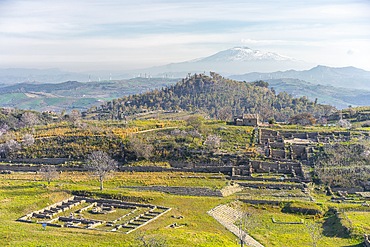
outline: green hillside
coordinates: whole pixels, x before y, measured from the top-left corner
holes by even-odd
[[[329,114],[334,108],[330,106],[317,104],[309,100],[305,97],[295,98],[288,94],[283,92],[277,94],[272,90],[268,88],[268,84],[262,81],[252,83],[240,82],[224,78],[212,72],[210,77],[202,74],[198,75],[196,74],[162,90],[155,90],[141,94],[126,96],[116,100],[110,101],[99,107],[90,109],[88,113],[90,117],[101,119],[122,119],[126,116],[138,113],[158,110],[171,111],[201,111],[213,118],[226,119],[230,120],[232,116],[244,113],[259,113],[261,117],[265,120],[273,118],[279,121],[286,121],[295,114],[306,112],[310,113],[317,117]]]
[[[328,85],[316,84],[301,80],[297,79],[284,78],[280,79],[271,79],[267,80],[271,88],[273,88],[278,92],[286,92],[296,97],[300,97],[305,96],[312,100],[318,99],[316,100],[322,104],[329,104],[341,109],[341,108],[345,108],[350,105],[355,106],[363,106],[370,105],[370,91],[356,89],[337,87],[332,86]]]
[[[163,87],[175,83],[178,79],[158,78],[135,78],[127,80],[83,82],[71,81],[56,84],[54,83],[34,84],[30,83],[22,83],[9,86],[4,86],[0,88],[0,107],[16,107],[20,109],[24,109],[40,111],[55,111],[59,112],[65,110],[69,111],[76,109],[81,111],[86,110],[95,105],[99,105],[102,102],[127,95],[145,92],[151,89]]]

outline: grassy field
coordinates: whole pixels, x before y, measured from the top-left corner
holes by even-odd
[[[350,225],[352,233],[358,235],[363,236],[361,235],[370,233],[370,212],[345,212],[345,215],[350,222],[351,223]]]
[[[281,247],[300,246],[312,246],[312,240],[310,236],[310,232],[305,224],[287,224],[294,222],[300,222],[309,223],[316,222],[320,228],[321,236],[318,242],[318,246],[360,246],[361,240],[351,238],[349,235],[342,232],[342,227],[338,221],[334,221],[331,217],[325,217],[321,219],[314,220],[312,217],[308,217],[303,215],[282,213],[280,207],[262,206],[256,207],[248,206],[244,209],[251,214],[251,218],[248,223],[252,226],[247,226],[247,231],[256,239],[266,246],[277,246]],[[273,223],[273,219],[278,223]]]
[[[30,173],[19,173],[0,175],[0,240],[1,246],[135,246],[138,242],[137,238],[143,235],[165,240],[169,246],[238,246],[236,237],[228,231],[205,212],[218,205],[229,203],[235,200],[239,195],[224,198],[168,195],[164,193],[139,191],[121,188],[126,185],[158,185],[204,187],[218,189],[227,185],[227,181],[218,174],[202,174],[166,172],[160,173],[119,173],[105,182],[105,193],[141,198],[148,201],[152,204],[172,207],[171,211],[153,222],[127,235],[122,233],[113,233],[88,230],[49,227],[45,230],[38,224],[17,223],[16,219],[26,214],[67,198],[71,196],[70,191],[75,190],[83,190],[97,192],[100,184],[87,173],[68,172],[61,174],[59,179],[47,186],[40,176]],[[291,247],[312,246],[309,233],[304,224],[283,224],[273,223],[272,218],[277,222],[283,223],[292,222],[313,222],[314,218],[308,218],[303,215],[282,213],[281,207],[265,206],[245,206],[244,210],[252,215],[249,221],[248,232],[265,246],[287,246]],[[317,246],[360,246],[361,239],[357,239],[346,233],[338,218],[328,215],[315,221],[320,225],[322,236]],[[364,231],[368,231],[370,223],[367,215],[351,213],[347,216]],[[256,198],[263,197],[277,198],[286,196],[286,192],[260,191],[260,197],[257,190],[249,189],[244,192]],[[298,200],[302,195],[299,191],[290,191],[291,195],[296,195]],[[166,227],[176,222],[181,228],[172,228]],[[184,216],[179,220],[177,216]]]
[[[0,226],[0,243],[4,246],[135,246],[136,238],[143,234],[165,240],[171,246],[236,246],[236,237],[229,232],[212,218],[205,213],[218,204],[226,202],[230,199],[205,197],[178,196],[152,192],[125,191],[119,188],[122,184],[145,184],[145,180],[150,180],[149,184],[163,184],[164,180],[169,180],[169,174],[160,174],[160,176],[145,174],[123,174],[106,182],[106,193],[121,193],[128,195],[149,198],[151,203],[173,208],[170,212],[151,223],[128,235],[117,233],[108,233],[96,231],[48,227],[45,232],[40,225],[16,222],[15,220],[23,215],[69,197],[68,190],[73,189],[98,190],[98,182],[89,178],[87,174],[63,174],[59,180],[52,183],[49,187],[45,187],[45,182],[39,181],[40,177],[29,174],[18,174],[1,175],[0,180]],[[181,179],[185,174],[172,174],[177,177],[171,185],[191,185],[213,187],[222,186],[219,180],[191,178]],[[184,226],[177,229],[165,227],[176,222]],[[175,219],[170,216],[183,216],[183,219]],[[189,181],[184,183],[180,180]]]

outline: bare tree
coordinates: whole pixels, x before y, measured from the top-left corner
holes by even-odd
[[[26,146],[30,146],[34,144],[35,140],[33,136],[34,135],[29,134],[25,134],[23,137],[22,144]]]
[[[20,120],[20,124],[21,126],[30,127],[35,125],[39,123],[39,119],[38,116],[34,113],[30,112],[27,112],[23,113]]]
[[[242,247],[246,244],[245,240],[250,230],[256,228],[259,224],[253,216],[253,213],[242,204],[239,201],[236,205],[236,209],[240,212],[240,216],[238,220],[234,223],[239,229],[239,234],[240,246]]]
[[[204,143],[204,144],[207,148],[208,149],[211,151],[213,151],[217,150],[220,146],[221,142],[221,138],[216,135],[211,135],[207,136],[207,137]]]
[[[192,137],[192,140],[193,142],[195,138],[202,138],[202,136],[198,131],[194,129],[195,130],[192,130],[188,131],[188,135]]]
[[[217,114],[217,118],[221,120],[225,121],[229,120],[230,121],[232,117],[232,110],[231,106],[225,106],[218,110]]]
[[[5,158],[7,154],[7,149],[6,144],[0,144],[0,156],[1,158]]]
[[[340,119],[337,123],[338,126],[344,128],[349,129],[353,126],[352,125],[348,120],[344,119]]]
[[[312,125],[316,123],[316,120],[311,113],[303,112],[305,113],[302,113],[295,115],[289,119],[289,123],[293,124],[297,124],[305,126],[310,125]]]
[[[110,174],[113,171],[117,168],[117,162],[109,157],[109,156],[106,152],[100,151],[95,151],[89,155],[87,161],[86,165],[87,169],[93,172],[95,176],[97,176],[99,180],[100,184],[100,190],[103,190],[103,182]]]
[[[43,179],[43,180],[47,181],[48,185],[50,185],[51,181],[59,177],[59,173],[57,171],[56,167],[51,165],[47,165],[42,167],[41,168],[39,172],[40,172]]]
[[[251,217],[247,212],[243,212],[241,217],[237,223],[237,225],[239,229],[239,236],[240,246],[243,247],[244,247],[246,235],[247,235],[246,231],[247,227],[249,227],[248,221],[249,217]]]
[[[17,151],[21,149],[21,145],[16,141],[12,139],[11,139],[7,141],[5,145],[6,151],[9,153]]]
[[[315,222],[305,222],[305,225],[307,230],[311,238],[312,242],[312,246],[315,247],[316,247],[318,242],[322,237],[322,232],[320,224]]]
[[[70,114],[68,115],[70,120],[73,122],[79,120],[81,117],[81,113],[77,110],[72,110]]]
[[[68,121],[70,121],[73,125],[75,127],[79,128],[83,126],[83,125],[81,121],[81,113],[77,110],[72,110],[70,114],[66,116],[68,116]]]
[[[153,154],[154,149],[153,145],[144,142],[143,140],[133,136],[134,137],[131,137],[128,143],[128,149],[133,152],[134,152],[137,158],[143,158],[147,160],[154,155]]]
[[[2,126],[0,128],[0,136],[1,136],[6,133],[8,133],[6,132],[10,129],[9,128],[7,124],[2,124]]]

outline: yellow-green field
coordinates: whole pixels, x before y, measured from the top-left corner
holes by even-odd
[[[71,190],[83,190],[97,192],[100,184],[87,173],[70,172],[61,174],[60,178],[47,186],[40,176],[30,173],[19,173],[0,175],[0,240],[1,246],[138,246],[138,237],[143,235],[166,241],[167,246],[239,246],[236,237],[205,212],[220,204],[225,204],[233,201],[237,198],[237,194],[226,198],[208,197],[180,196],[156,192],[131,190],[121,188],[126,185],[137,185],[200,186],[217,189],[227,185],[227,181],[218,174],[201,174],[168,172],[160,173],[116,173],[115,176],[106,181],[104,193],[143,198],[153,204],[173,208],[170,212],[137,230],[129,234],[115,233],[76,229],[47,227],[44,231],[40,224],[32,224],[17,222],[16,219],[26,214],[60,201],[71,196]],[[303,225],[274,224],[271,219],[273,217],[278,221],[286,222],[291,221],[296,222],[302,219],[310,221],[301,215],[281,213],[281,208],[269,206],[246,206],[246,210],[252,213],[253,227],[249,232],[265,246],[312,246],[308,232]],[[335,233],[332,229],[339,229],[338,221],[330,221],[330,217],[318,220],[323,231],[323,237],[318,241],[318,246],[360,246],[361,239],[352,238],[347,234]],[[183,227],[175,228],[166,227],[175,222]],[[179,220],[177,216],[184,216]],[[364,217],[360,222],[368,218]]]
[[[152,192],[126,191],[118,187],[127,184],[165,184],[172,180],[174,185],[181,185],[206,186],[215,188],[226,182],[224,181],[210,179],[188,178],[191,174],[175,174],[163,173],[155,174],[123,173],[106,182],[106,193],[120,193],[125,195],[138,196],[151,199],[149,203],[171,207],[171,211],[153,222],[130,234],[110,233],[88,230],[49,227],[44,231],[40,225],[17,222],[15,220],[23,215],[70,197],[68,190],[73,189],[98,190],[98,182],[90,179],[87,174],[63,173],[59,180],[54,182],[47,188],[37,175],[22,173],[13,174],[0,176],[0,240],[1,246],[134,246],[139,235],[153,236],[159,239],[165,239],[169,246],[236,246],[236,237],[219,224],[210,216],[205,213],[217,205],[228,201],[230,199],[206,197],[178,196]],[[173,223],[177,223],[185,226],[175,229],[165,227]],[[184,216],[181,220],[172,217],[173,216]]]

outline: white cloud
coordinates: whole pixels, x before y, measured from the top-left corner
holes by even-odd
[[[158,1],[140,0],[134,1],[104,0],[57,0],[53,1],[41,0],[13,0],[0,3],[0,67],[17,66],[61,66],[67,67],[74,62],[73,68],[88,69],[94,62],[94,67],[105,66],[104,70],[115,66],[136,67],[182,61],[209,55],[219,50],[242,44],[261,49],[273,51],[299,59],[340,65],[352,62],[361,67],[370,69],[367,59],[370,55],[370,3],[366,1],[339,0],[334,3],[328,0],[324,1],[314,0],[309,2],[301,1],[241,1]],[[347,52],[357,50],[350,57]]]

